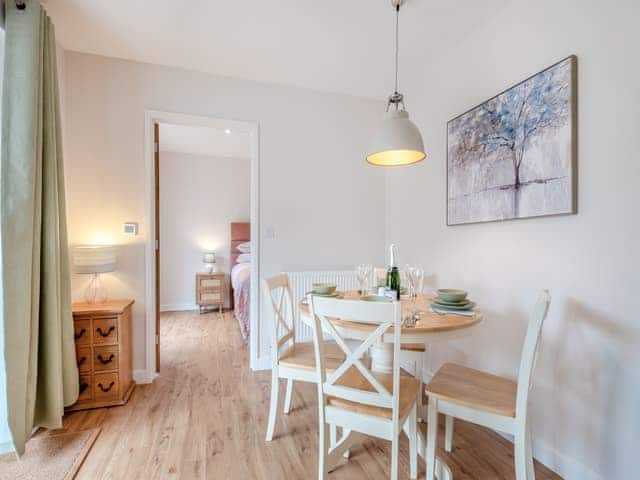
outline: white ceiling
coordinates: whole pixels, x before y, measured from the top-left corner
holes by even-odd
[[[160,151],[165,152],[183,153],[202,156],[226,158],[239,158],[246,159],[250,158],[250,138],[247,133],[234,131],[228,134],[222,129],[207,127],[200,127],[160,123],[159,127]]]
[[[389,0],[79,0],[45,0],[44,4],[54,20],[58,41],[67,49],[230,76],[374,98],[385,98],[392,91],[394,13]],[[494,15],[495,11],[511,0],[406,0],[400,15],[401,77],[416,74],[438,56],[447,54],[448,46],[456,43],[471,30]]]

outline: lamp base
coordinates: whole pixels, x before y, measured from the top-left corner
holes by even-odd
[[[206,263],[204,269],[204,273],[210,274],[213,273],[217,273],[218,270],[216,264],[214,263]]]
[[[92,278],[85,292],[85,299],[86,303],[91,304],[95,304],[104,303],[108,300],[107,291],[102,282],[98,273],[92,274]]]

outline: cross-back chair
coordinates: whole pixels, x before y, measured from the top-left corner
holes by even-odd
[[[401,306],[399,302],[371,302],[330,298],[308,295],[308,301],[312,318],[318,387],[319,419],[319,442],[318,479],[324,480],[345,451],[363,434],[391,441],[391,462],[390,479],[395,480],[398,476],[399,435],[405,430],[409,436],[410,452],[410,478],[417,478],[417,403],[420,382],[411,376],[400,373]],[[363,359],[368,349],[376,342],[393,341],[393,364],[392,373],[383,374],[371,370]],[[365,340],[356,347],[352,347],[330,318],[338,318],[370,324],[371,332]],[[335,341],[345,355],[345,359],[333,372],[329,371],[324,360],[326,344],[323,340],[323,335],[327,335]],[[336,428],[342,428],[341,440],[337,441]]]
[[[501,377],[451,363],[444,364],[436,373],[424,389],[429,397],[428,414],[428,434],[425,460],[427,465],[427,480],[433,480],[438,421],[438,413],[444,414],[506,433],[514,435],[515,452],[514,453],[516,480],[535,480],[535,475],[532,454],[530,427],[528,416],[528,397],[543,324],[548,312],[551,297],[548,291],[544,290],[540,294],[529,322],[522,352],[517,382]]]
[[[293,299],[288,275],[282,274],[262,280],[263,290],[271,317],[271,332],[272,336],[271,355],[272,378],[270,407],[266,437],[266,441],[272,441],[279,408],[279,379],[287,379],[287,384],[283,410],[285,414],[289,413],[292,401],[294,381],[317,382],[317,377],[313,342],[296,343]],[[325,362],[328,369],[334,368],[342,361],[344,357],[341,351],[336,345],[328,344],[325,348]]]

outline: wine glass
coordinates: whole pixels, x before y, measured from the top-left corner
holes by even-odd
[[[413,297],[416,298],[420,292],[421,294],[424,287],[424,269],[421,267],[414,267],[412,270]]]
[[[363,264],[363,271],[365,278],[365,293],[368,292],[371,288],[373,269],[373,265],[369,264]]]
[[[404,269],[405,277],[407,281],[408,285],[408,290],[409,298],[413,298],[413,293],[415,288],[414,281],[414,277],[413,273],[414,271],[414,267],[413,267],[408,264],[404,266]]]
[[[365,289],[365,285],[367,278],[368,274],[367,265],[365,264],[361,264],[357,266],[355,271],[358,284],[358,292],[360,295],[364,294]]]

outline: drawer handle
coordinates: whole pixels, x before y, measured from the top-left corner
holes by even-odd
[[[77,365],[78,367],[82,365],[86,361],[87,357],[84,356],[79,359],[78,358]]]
[[[111,381],[108,387],[105,388],[102,384],[103,383],[98,383],[98,387],[104,392],[108,392],[112,389],[115,384],[115,382],[113,381]]]
[[[81,338],[84,334],[85,332],[86,334],[86,329],[84,328],[82,328],[78,333],[74,334],[75,341]]]
[[[103,331],[99,326],[96,330],[102,337],[106,337],[110,335],[115,329],[115,326],[111,325],[108,330],[107,332],[103,332]]]
[[[99,355],[98,353],[97,359],[104,365],[105,365],[112,362],[115,356],[113,353],[111,354],[110,354],[109,358],[105,360],[100,353]]]
[[[88,388],[89,384],[85,382],[82,382],[79,387],[79,394],[81,394]]]

